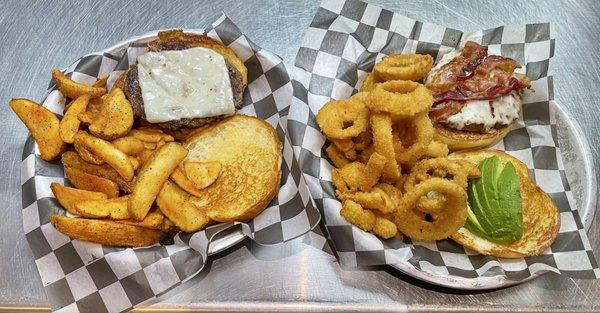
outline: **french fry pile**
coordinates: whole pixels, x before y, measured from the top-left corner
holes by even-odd
[[[197,231],[211,222],[201,199],[195,197],[199,191],[211,185],[218,178],[222,165],[218,162],[196,162],[184,161],[188,153],[187,149],[170,135],[155,127],[141,127],[134,129],[134,115],[131,105],[120,88],[114,88],[107,93],[106,85],[107,77],[102,78],[90,86],[73,81],[58,70],[52,70],[52,77],[60,92],[71,101],[66,105],[63,118],[59,120],[52,112],[31,100],[23,99],[12,99],[9,105],[27,127],[38,145],[41,158],[47,162],[61,156],[66,176],[75,188],[52,183],[51,188],[60,205],[73,216],[53,215],[51,221],[55,228],[71,238],[118,246],[145,246],[154,244],[165,234],[178,228],[188,232]]]

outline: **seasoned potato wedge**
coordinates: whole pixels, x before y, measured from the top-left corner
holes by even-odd
[[[119,220],[116,222],[152,229],[158,229],[162,230],[163,223],[165,218],[164,214],[157,208],[152,208],[148,213],[142,221],[138,221],[131,219]]]
[[[164,184],[156,200],[157,204],[162,212],[177,226],[183,231],[188,232],[194,232],[206,226],[210,220],[204,207],[207,203],[203,200],[192,196],[181,189],[175,184],[167,180]]]
[[[117,198],[82,201],[75,205],[76,210],[84,217],[101,218],[108,218],[118,220],[130,218],[127,208],[128,196],[117,197]]]
[[[218,177],[221,171],[221,165],[218,161],[206,162],[194,162],[186,161],[184,163],[184,167],[187,178],[192,181],[197,189],[203,189],[211,185]]]
[[[157,130],[153,129],[133,129],[130,134],[134,137],[142,141],[149,143],[158,143],[159,141],[170,142],[174,141],[174,139],[171,135],[165,134]]]
[[[90,191],[68,187],[62,185],[56,182],[52,182],[50,186],[53,193],[55,197],[62,207],[66,209],[69,213],[74,214],[81,215],[79,211],[76,209],[76,205],[81,202],[99,200],[103,200],[107,199],[107,195],[100,192]]]
[[[144,164],[139,171],[136,182],[134,184],[132,193],[130,197],[128,206],[129,212],[133,219],[138,220],[142,220],[148,212],[162,187],[178,164],[187,156],[188,150],[178,143],[171,142],[166,144],[154,152]]]
[[[128,155],[137,155],[145,149],[144,142],[132,136],[125,136],[127,137],[122,137],[112,141],[112,144],[118,149],[124,153]]]
[[[84,146],[79,142],[74,142],[74,146],[75,150],[84,161],[93,164],[97,165],[101,165],[105,163],[105,161],[101,158],[93,154]]]
[[[106,86],[107,81],[109,76],[107,75],[105,75],[98,79],[92,86],[94,87],[98,87],[105,88]]]
[[[178,166],[173,172],[170,177],[173,182],[174,182],[181,188],[192,195],[198,197],[201,195],[201,192],[195,185]]]
[[[61,138],[60,133],[60,123],[55,114],[42,106],[28,99],[12,99],[9,104],[12,109],[25,125],[38,145],[40,152],[41,158],[46,161],[52,160],[62,153],[66,149],[66,145]]]
[[[65,168],[70,167],[78,169],[82,171],[93,175],[102,177],[110,180],[114,182],[119,186],[120,190],[127,194],[131,193],[133,183],[124,180],[119,173],[107,164],[99,165],[92,164],[85,161],[81,158],[79,154],[73,151],[68,151],[62,154],[61,160]]]
[[[113,140],[117,138],[125,136],[132,129],[134,118],[133,110],[129,102],[121,89],[118,88],[111,91],[103,102],[98,115],[91,122],[89,126],[89,130],[93,135],[106,140]]]
[[[102,87],[98,87],[90,86],[80,83],[75,82],[68,77],[58,69],[54,69],[52,72],[52,77],[54,82],[57,86],[59,90],[64,96],[68,98],[75,99],[85,94],[89,94],[93,98],[97,98],[101,96],[106,93],[106,89]]]
[[[104,220],[80,218],[73,218],[54,214],[51,218],[52,225],[60,232],[73,239],[88,241],[106,245],[119,246],[138,247],[151,245],[159,241],[164,234],[162,231],[131,225],[129,225],[109,220]]]
[[[114,169],[127,181],[132,181],[134,174],[134,170],[132,165],[128,156],[119,150],[109,142],[99,138],[97,138],[88,134],[84,131],[79,131],[75,137],[75,141],[85,147],[91,153],[101,158]]]
[[[69,106],[60,122],[59,127],[59,133],[63,141],[67,143],[73,143],[74,137],[79,129],[81,123],[78,117],[79,114],[85,111],[90,98],[89,94],[85,94],[72,101]]]
[[[105,178],[98,176],[92,175],[75,168],[67,167],[65,169],[65,173],[67,177],[76,188],[85,190],[101,192],[107,195],[108,198],[114,198],[118,196],[119,192],[118,185],[114,182]]]

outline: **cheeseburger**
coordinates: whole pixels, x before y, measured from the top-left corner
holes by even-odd
[[[133,108],[136,118],[143,123],[155,124],[167,130],[181,130],[192,129],[233,114],[242,106],[243,93],[247,83],[247,70],[243,63],[231,49],[206,36],[186,33],[181,30],[172,30],[158,33],[158,38],[148,43],[149,52],[138,56],[136,60],[118,80],[115,85],[122,88]]]
[[[470,41],[461,49],[445,54],[439,62],[431,71],[425,81],[427,87],[433,92],[434,103],[429,112],[429,116],[435,128],[435,139],[447,144],[451,150],[455,150],[488,146],[501,139],[509,132],[518,119],[522,103],[522,94],[523,90],[530,87],[530,82],[526,75],[515,73],[515,69],[522,67],[513,59],[496,55],[488,55],[487,47]]]

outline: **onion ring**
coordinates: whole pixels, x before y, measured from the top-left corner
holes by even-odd
[[[398,135],[398,140],[393,140],[393,144],[396,160],[399,164],[409,164],[415,161],[422,156],[433,139],[434,129],[430,119],[428,117],[427,113],[421,113],[412,119],[400,121],[401,127],[400,131]],[[410,145],[405,146],[402,141],[408,142],[408,139],[413,139],[413,141]]]
[[[357,156],[354,143],[351,139],[333,139],[332,137],[331,141],[344,155],[347,159],[351,160],[355,160]]]
[[[367,129],[367,130],[361,133],[353,140],[355,145],[355,150],[362,151],[368,148],[372,143],[372,133],[370,129]]]
[[[390,55],[385,57],[378,63],[374,67],[374,74],[380,79],[385,81],[394,80],[407,80],[416,81],[420,80],[430,72],[433,64],[433,59],[430,55],[412,54],[403,54],[401,55]]]
[[[340,215],[346,219],[350,223],[366,231],[370,231],[373,227],[375,223],[376,219],[375,215],[372,211],[363,209],[359,204],[351,200],[345,200],[340,211]]]
[[[334,186],[336,189],[336,194],[349,192],[350,190],[343,178],[341,174],[339,169],[333,169],[332,172],[332,182]]]
[[[342,151],[334,144],[330,144],[325,150],[326,153],[329,158],[332,162],[335,167],[340,168],[350,163],[351,161],[347,159]]]
[[[369,94],[369,92],[363,92],[361,91],[351,96],[349,99],[353,100],[358,101],[366,105],[366,102],[368,98]]]
[[[348,187],[349,191],[355,191],[360,189],[364,184],[364,173],[366,165],[359,162],[352,162],[338,170],[343,180]]]
[[[362,92],[367,92],[372,91],[379,82],[375,74],[371,72],[366,75],[362,85],[359,91]]]
[[[392,123],[390,115],[380,114],[371,114],[371,128],[372,128],[375,151],[387,158],[388,162],[387,162],[382,176],[385,181],[394,182],[400,177],[400,169],[396,161],[393,144],[392,129]]]
[[[392,221],[385,218],[380,217],[376,217],[376,218],[372,231],[374,234],[384,239],[388,239],[394,237],[398,234],[398,230],[396,226]]]
[[[394,119],[401,118],[409,118],[421,113],[429,111],[433,103],[434,99],[430,91],[423,85],[410,81],[395,80],[382,83],[372,90],[368,99],[367,105],[372,112],[377,113],[388,113],[394,115]]]
[[[413,166],[410,173],[409,173],[404,185],[404,190],[408,192],[416,185],[423,181],[427,180],[433,177],[444,178],[449,174],[452,175],[452,182],[453,182],[466,190],[468,183],[467,179],[468,177],[468,173],[462,165],[448,158],[435,158],[433,159],[428,159],[420,161]]]
[[[346,100],[333,100],[324,105],[319,111],[316,117],[317,123],[325,135],[330,138],[339,139],[349,139],[358,135],[367,129],[369,121],[369,111],[363,102],[348,99]]]
[[[441,178],[431,178],[417,185],[407,193],[403,197],[397,211],[394,221],[399,231],[416,240],[423,240],[427,241],[444,239],[457,232],[465,223],[467,216],[467,193],[461,186]],[[443,209],[431,214],[432,223],[424,219],[424,212],[420,211],[418,206],[416,205],[420,198],[425,196],[432,191],[442,195],[444,199]]]
[[[434,140],[426,147],[426,148],[424,152],[424,156],[432,158],[440,157],[444,157],[448,155],[449,153],[449,149],[447,144]]]
[[[377,183],[387,163],[387,158],[381,154],[374,152],[370,157],[365,167],[363,174],[363,183],[360,189],[363,191],[368,191],[372,189]]]
[[[385,214],[391,213],[395,211],[397,207],[389,195],[384,191],[378,188],[373,188],[373,190],[369,192],[341,193],[339,195],[340,200],[344,201],[351,200],[361,205],[361,207],[368,209],[373,209]]]
[[[367,163],[371,155],[375,152],[374,145],[372,144],[366,148],[362,151],[358,157],[358,161],[359,161],[362,163]]]

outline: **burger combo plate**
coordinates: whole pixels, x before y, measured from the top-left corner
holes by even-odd
[[[579,159],[584,165],[574,176],[593,177],[593,169],[585,156],[587,147],[575,134],[570,142],[558,142],[577,130],[564,128],[565,115],[553,99],[552,61],[554,44],[549,23],[503,26],[469,33],[409,18],[377,6],[354,0],[322,2],[300,45],[294,68],[294,97],[288,121],[288,131],[313,196],[323,216],[324,229],[341,264],[348,267],[379,265],[389,265],[430,283],[461,289],[490,289],[522,282],[550,271],[577,278],[598,278],[598,269],[580,216],[594,210],[593,202],[576,202],[564,168],[574,169]],[[595,181],[590,178],[577,194],[594,195]]]
[[[534,61],[540,51],[527,51],[528,44],[539,50],[535,40],[525,42],[526,57],[503,47],[503,42],[488,31],[471,40],[460,32],[394,15],[372,14],[374,7],[358,1],[324,1],[314,20],[323,23],[310,26],[296,58],[294,102],[288,90],[288,103],[277,103],[275,110],[291,104],[289,126],[267,116],[258,119],[242,107],[259,101],[246,88],[258,78],[247,65],[248,58],[231,48],[240,43],[219,41],[205,34],[172,29],[127,48],[144,48],[144,53],[130,54],[126,65],[93,79],[79,79],[58,69],[50,71],[55,90],[49,101],[65,101],[64,109],[58,113],[29,99],[15,98],[8,105],[30,130],[41,163],[63,168],[66,182],[46,180],[51,196],[59,206],[48,218],[52,228],[71,240],[115,247],[167,246],[178,241],[194,246],[195,234],[211,226],[242,224],[241,230],[228,234],[227,246],[258,232],[256,220],[250,227],[247,223],[268,210],[306,211],[305,228],[296,223],[281,240],[268,240],[261,243],[278,243],[308,232],[319,220],[303,178],[308,181],[312,197],[318,200],[326,231],[342,263],[354,265],[390,264],[435,283],[461,288],[496,288],[503,283],[460,285],[436,282],[441,267],[447,276],[469,279],[501,276],[517,283],[550,270],[568,275],[569,269],[564,263],[567,242],[553,246],[560,234],[567,231],[560,219],[573,211],[554,190],[547,192],[536,183],[537,172],[531,168],[538,155],[521,160],[506,138],[529,135],[524,127],[527,122],[545,126],[544,121],[524,120],[523,106],[547,108],[552,86],[538,89],[549,74],[534,71]],[[438,263],[419,253],[442,243],[468,258],[480,255],[487,268],[471,266],[473,274],[443,255]],[[362,38],[351,22],[359,12],[363,21],[386,29]],[[273,205],[285,203],[279,187],[297,189],[299,201],[285,209]],[[512,278],[508,260],[521,260],[532,273]],[[305,142],[307,127],[313,127],[322,134],[320,146]],[[531,270],[537,258],[554,254],[554,264]],[[302,175],[290,184],[292,167],[289,158],[297,157]],[[549,33],[536,28],[539,41],[554,45]],[[593,255],[586,255],[592,277],[596,277]],[[383,254],[373,258],[357,256],[362,252],[373,254],[378,248]],[[226,226],[203,236],[207,243]],[[310,67],[307,51],[317,51]],[[559,151],[556,139],[549,138],[553,151]],[[322,42],[339,47],[319,50]],[[327,42],[327,34],[335,34],[338,41]],[[546,103],[534,104],[536,97],[546,98]],[[576,233],[589,246],[584,231]],[[316,85],[318,77],[333,78]],[[513,274],[525,269],[513,266]],[[314,34],[325,33],[319,41]],[[329,18],[318,17],[327,11]],[[434,45],[436,36],[443,42]],[[292,133],[290,144],[286,131]]]

